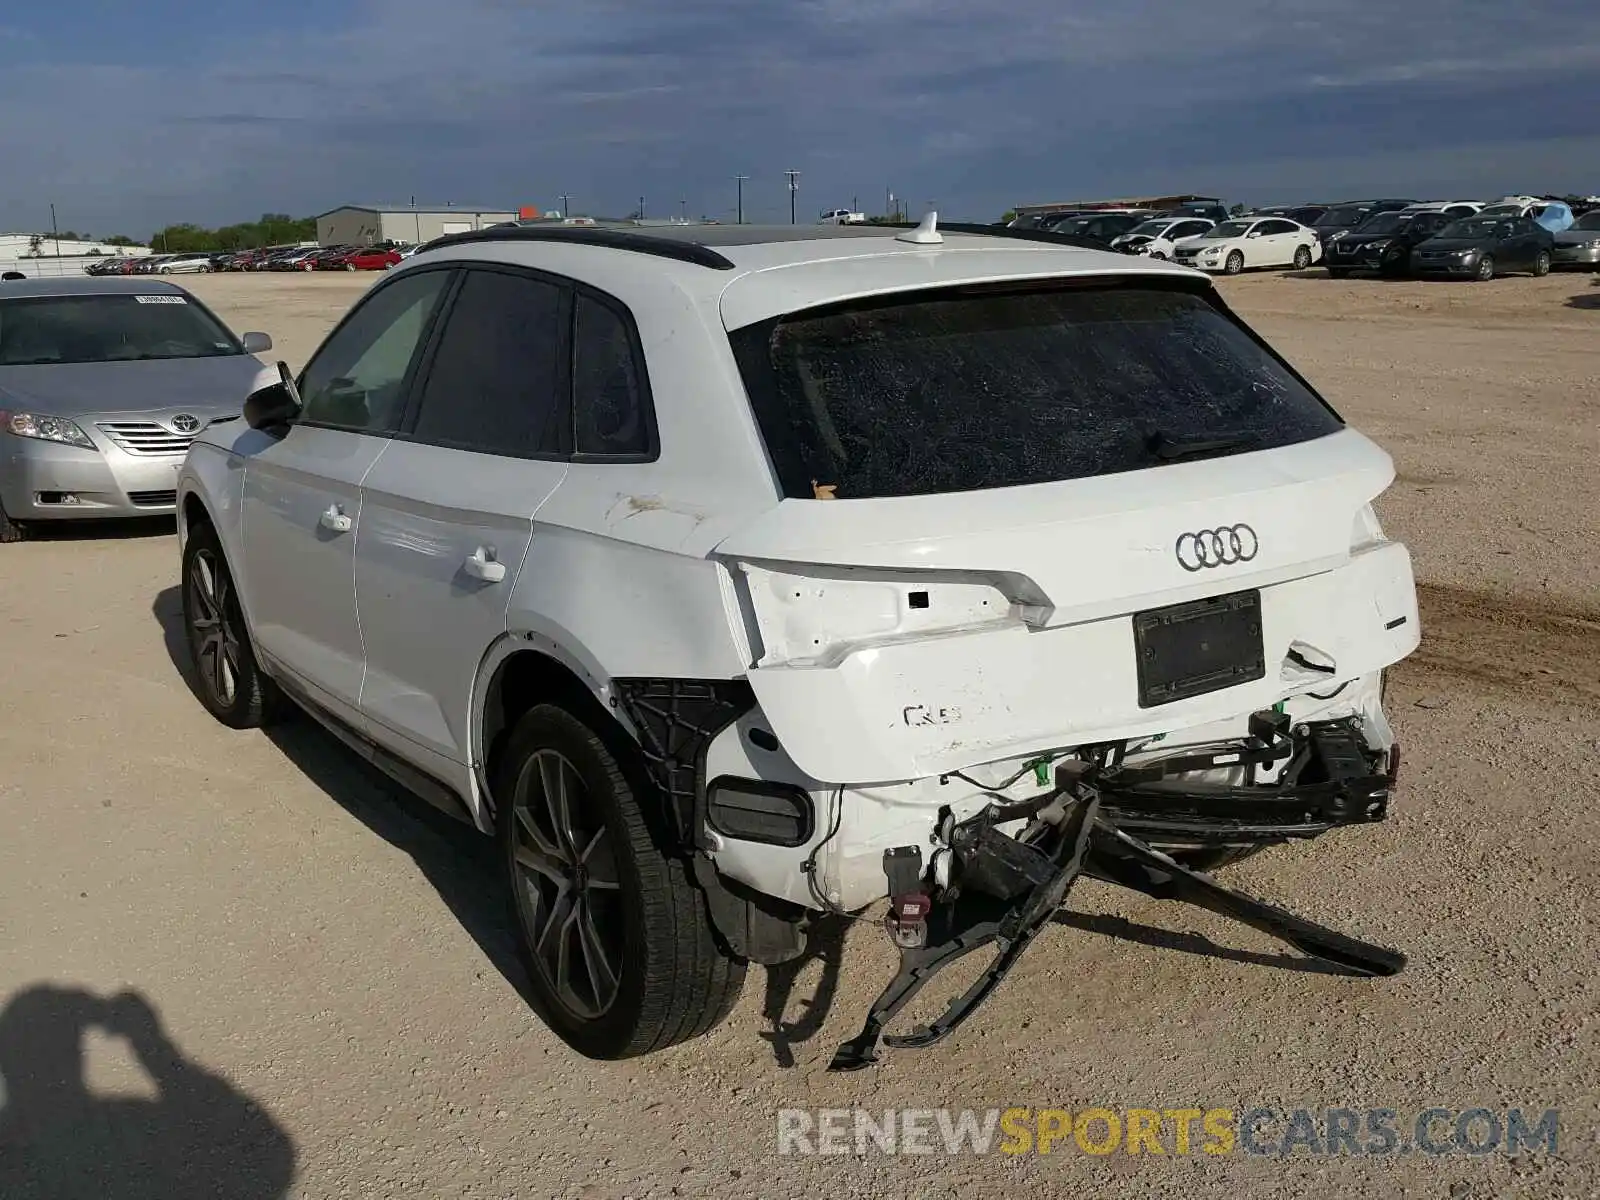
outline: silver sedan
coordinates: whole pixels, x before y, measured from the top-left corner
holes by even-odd
[[[1578,267],[1592,269],[1600,268],[1600,210],[1594,210],[1583,215],[1570,227],[1555,234],[1552,264],[1559,267]]]
[[[195,435],[214,423],[236,419],[264,364],[253,356],[271,348],[271,338],[257,332],[237,336],[204,305],[177,286],[139,276],[13,281],[0,286],[0,542],[21,541],[32,524],[69,519],[152,516],[174,512],[177,472]]]

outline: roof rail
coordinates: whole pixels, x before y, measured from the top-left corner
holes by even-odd
[[[544,227],[519,225],[506,227],[494,227],[445,235],[425,243],[419,250],[419,254],[433,249],[478,243],[505,241],[546,241],[593,245],[662,257],[718,270],[735,270],[735,263],[703,244],[678,238],[659,237],[644,233],[587,226],[552,226]]]
[[[1035,229],[965,222],[939,222],[938,229],[943,232],[995,237],[1039,242],[1049,244],[1110,252],[1104,243],[1080,236]],[[915,222],[886,223],[885,228],[914,229],[919,228]]]

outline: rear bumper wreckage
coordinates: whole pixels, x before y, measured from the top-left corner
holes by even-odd
[[[1155,897],[1195,905],[1265,932],[1354,976],[1391,976],[1404,969],[1404,954],[1344,935],[1225,886],[1184,866],[1149,843],[1244,844],[1314,836],[1336,826],[1382,821],[1398,771],[1399,749],[1368,750],[1353,722],[1331,721],[1294,728],[1282,713],[1267,711],[1251,717],[1249,741],[1240,746],[1130,767],[1114,744],[1057,767],[1053,789],[1027,801],[994,803],[964,821],[943,813],[932,861],[925,869],[921,846],[897,846],[883,855],[890,902],[884,926],[901,953],[899,969],[869,1009],[860,1034],[838,1047],[829,1070],[856,1070],[877,1062],[880,1042],[898,1050],[936,1044],[966,1021],[992,993],[1063,904],[1076,879],[1086,875]],[[885,1027],[931,978],[956,961],[990,945],[997,949],[992,963],[936,1020],[902,1035],[884,1035]],[[1288,759],[1277,785],[1241,787],[1174,785],[1170,776],[1227,765],[1275,765]]]

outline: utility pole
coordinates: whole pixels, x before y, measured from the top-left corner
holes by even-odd
[[[796,224],[796,200],[798,188],[798,179],[801,173],[799,170],[790,169],[785,171],[788,182],[788,186],[790,194],[791,220],[791,225]]]
[[[640,220],[643,220],[645,216],[645,196],[641,195],[639,198],[638,211]]]
[[[686,211],[687,202],[686,198],[680,198],[680,219],[685,223],[687,223],[687,209]]]
[[[562,193],[560,197],[562,204],[561,213],[564,220],[571,216],[570,209],[570,196],[566,193]]]
[[[50,207],[51,213],[52,227],[56,258],[60,258],[59,231],[57,223],[55,204],[51,203]]]
[[[736,181],[737,193],[736,223],[740,224],[744,224],[742,195],[743,189],[743,183],[751,177],[741,174],[734,177]]]

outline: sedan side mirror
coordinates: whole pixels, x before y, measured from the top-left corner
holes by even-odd
[[[290,425],[300,414],[302,405],[296,384],[285,363],[279,362],[279,381],[253,392],[246,400],[243,407],[244,418],[251,428],[261,430],[279,429]]]
[[[258,332],[247,332],[242,335],[241,342],[246,353],[253,354],[265,353],[273,348],[273,341],[269,334]]]

